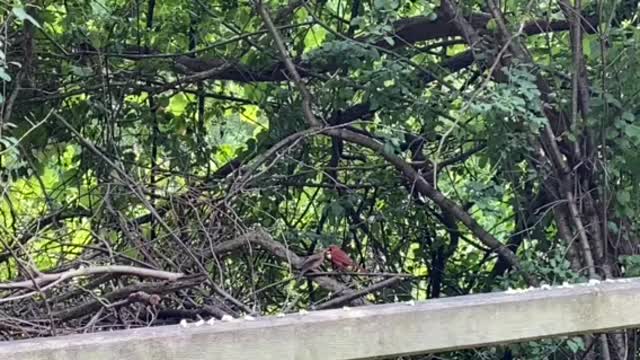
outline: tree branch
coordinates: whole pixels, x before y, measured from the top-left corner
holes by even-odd
[[[0,283],[0,290],[23,289],[34,289],[38,286],[41,286],[53,283],[58,283],[72,278],[92,275],[111,274],[127,275],[153,278],[170,281],[175,281],[184,276],[184,274],[136,267],[123,265],[110,265],[106,266],[96,266],[74,269],[59,273],[47,274],[40,274],[32,280],[26,280],[14,282]]]
[[[383,288],[389,287],[402,280],[402,277],[393,277],[388,279],[378,282],[364,289],[356,291],[352,293],[340,296],[320,304],[314,307],[314,310],[319,310],[326,309],[339,306],[344,304],[354,299],[368,294]]]

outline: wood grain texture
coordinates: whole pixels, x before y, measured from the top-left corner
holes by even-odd
[[[627,310],[640,308],[640,279],[559,288],[530,290],[525,292],[504,292],[456,297],[419,302],[413,305],[403,303],[367,306],[257,319],[253,321],[241,320],[189,327],[170,326],[0,343],[0,359],[25,360],[133,360],[274,359],[308,360],[317,359],[360,359],[403,354],[432,352],[528,340],[550,336],[565,335],[640,326],[640,312]]]

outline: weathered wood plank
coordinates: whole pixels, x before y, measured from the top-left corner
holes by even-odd
[[[414,304],[389,304],[346,309],[330,310],[247,321],[217,322],[213,325],[193,326],[186,328],[171,326],[0,343],[0,359],[25,360],[134,360],[271,359],[311,360],[316,359],[359,359],[413,353],[421,353],[528,340],[557,335],[564,335],[640,326],[640,312],[628,310],[640,308],[640,279],[628,280],[545,290],[534,290],[521,293],[508,292],[474,295],[427,301]]]

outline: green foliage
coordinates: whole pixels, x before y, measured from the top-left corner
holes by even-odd
[[[640,276],[640,256],[636,255],[625,255],[620,257],[621,262],[625,268],[625,277],[636,277]]]
[[[542,340],[534,342],[530,342],[523,344],[513,345],[509,347],[512,351],[513,356],[516,358],[539,359],[545,359],[552,358],[555,354],[559,355],[564,353],[567,356],[571,356],[568,354],[577,354],[586,349],[584,342],[581,337],[572,337],[559,340]]]
[[[488,118],[495,122],[502,122],[523,123],[528,127],[523,130],[534,133],[539,131],[541,127],[547,123],[547,119],[542,115],[539,101],[540,97],[540,92],[535,82],[535,75],[525,66],[510,68],[506,72],[509,78],[509,83],[505,84],[496,84],[494,88],[488,90],[477,101],[470,103],[470,109],[475,112]]]
[[[546,249],[544,242],[545,238],[533,242],[533,246],[525,249],[521,255],[523,257],[526,270],[536,274],[538,279],[544,283],[552,285],[560,285],[564,283],[572,284],[585,281],[585,278],[571,269],[571,264],[566,258],[567,251],[566,246],[558,246],[550,250]],[[516,285],[514,282],[510,285]]]
[[[317,49],[312,48],[303,54],[303,59],[318,67],[325,68],[343,67],[350,68],[361,68],[364,66],[370,66],[373,61],[379,57],[378,52],[374,49],[345,40],[334,40],[325,42]]]

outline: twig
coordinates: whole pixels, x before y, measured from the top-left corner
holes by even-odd
[[[265,8],[262,0],[256,0],[256,8],[262,17],[267,28],[273,37],[279,52],[287,69],[301,93],[302,97],[303,112],[307,121],[311,127],[321,127],[322,123],[316,118],[312,111],[311,103],[311,96],[288,53],[278,30],[273,23],[269,14]]]
[[[398,276],[381,281],[370,286],[364,289],[353,292],[330,300],[325,302],[318,305],[313,308],[315,310],[319,310],[339,306],[350,301],[354,299],[368,294],[372,292],[383,288],[388,287],[400,281],[403,278]]]
[[[377,276],[382,277],[399,277],[403,278],[412,277],[421,277],[412,274],[400,273],[378,272],[315,272],[309,273],[304,275],[308,277],[327,276],[336,276],[349,275],[354,276],[375,277]]]

